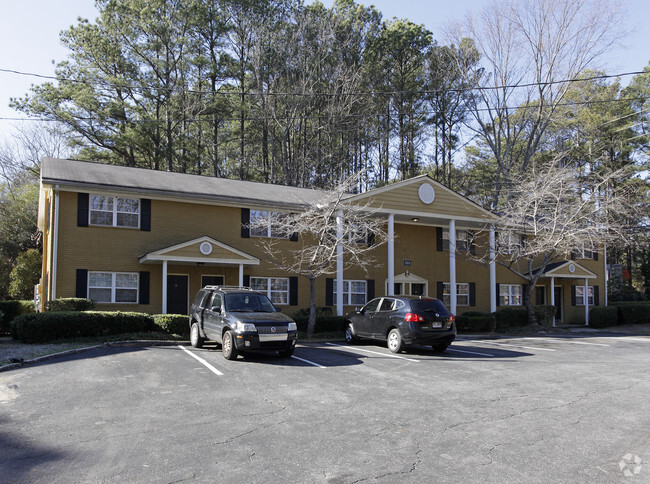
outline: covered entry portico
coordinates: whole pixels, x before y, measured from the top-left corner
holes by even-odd
[[[181,293],[183,283],[182,276],[187,275],[187,286],[189,295],[189,269],[196,273],[195,267],[214,268],[206,273],[220,272],[215,268],[222,268],[221,272],[226,271],[230,273],[236,268],[237,285],[244,286],[244,266],[260,265],[260,260],[257,258],[208,236],[204,236],[151,252],[139,257],[139,263],[144,264],[161,264],[162,314],[168,314],[169,289],[169,283],[173,285],[172,291],[178,289],[179,284]],[[223,283],[235,284],[235,276],[227,282],[223,276],[211,276],[204,276],[216,280],[221,277]]]

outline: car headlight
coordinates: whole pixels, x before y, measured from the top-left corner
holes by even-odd
[[[297,331],[297,324],[294,322],[289,322],[288,325],[288,331]]]
[[[244,323],[240,321],[237,321],[235,325],[234,330],[239,333],[244,332],[256,332],[257,330],[255,325],[251,323]]]

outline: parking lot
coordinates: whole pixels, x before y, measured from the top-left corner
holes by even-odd
[[[340,343],[299,344],[292,359],[264,355],[228,362],[214,346],[197,349],[180,345],[160,347],[106,347],[0,373],[0,482],[333,482],[566,482],[650,482],[650,336],[531,338],[459,339],[442,356],[424,348],[393,355],[386,347],[370,343],[351,346]]]

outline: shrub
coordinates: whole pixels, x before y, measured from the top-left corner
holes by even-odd
[[[524,326],[528,324],[528,312],[526,307],[522,306],[509,306],[500,308],[495,312],[496,328],[500,329],[508,327],[520,326]]]
[[[87,337],[109,335],[133,332],[141,332],[149,330],[152,325],[152,318],[150,314],[127,312],[103,312],[89,311],[87,312],[52,312],[25,314],[18,316],[12,323],[12,337],[26,343],[40,343],[65,338]]]
[[[538,321],[541,325],[549,327],[553,326],[553,318],[556,313],[556,307],[552,305],[538,305],[533,307]]]
[[[594,328],[602,328],[616,325],[618,318],[618,308],[614,306],[597,306],[591,308],[589,312],[589,325]]]
[[[189,325],[188,316],[184,315],[170,314],[157,314],[152,316],[155,328],[169,334],[174,334],[189,338]]]
[[[345,319],[340,316],[317,316],[314,330],[314,334],[318,333],[335,332],[342,332],[345,328]],[[308,317],[304,317],[300,318],[294,318],[299,331],[306,333],[308,325]]]
[[[486,313],[482,313],[474,311],[469,311],[457,316],[456,321],[457,330],[460,332],[479,332],[486,331],[490,332],[494,331],[495,325],[495,319],[494,315]]]
[[[618,308],[619,314],[619,324],[637,324],[650,323],[650,302],[628,302],[626,303],[616,303],[614,306]]]
[[[22,314],[33,313],[35,312],[34,306],[34,302],[30,300],[10,300],[8,301],[0,301],[0,309],[4,314],[4,318],[0,318],[0,333],[8,333],[11,329],[11,322],[16,317]]]
[[[48,311],[88,311],[94,309],[95,305],[92,300],[83,298],[59,298],[52,301],[48,301],[46,309]]]

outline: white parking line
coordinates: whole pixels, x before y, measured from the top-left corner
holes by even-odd
[[[414,362],[420,362],[420,360],[413,359],[404,357],[398,355],[382,353],[364,349],[355,346],[355,347],[348,346],[327,342],[327,345],[340,347],[348,349],[355,351],[360,351],[380,355],[380,356],[396,358]]]
[[[527,337],[523,338],[524,339],[541,340],[549,342],[561,342],[573,344],[585,345],[602,346],[606,347],[611,346],[608,344],[598,343],[594,343],[578,341],[573,341],[568,338],[547,338]]]
[[[178,345],[178,347],[197,360],[218,376],[223,376],[223,373],[221,372],[206,361],[185,348],[184,346]]]
[[[464,353],[477,355],[493,357],[496,355],[485,353],[476,352],[464,350],[460,350],[455,347],[453,348],[447,348],[447,352],[451,351],[454,352]]]
[[[306,359],[301,358],[294,355],[292,355],[292,358],[306,363],[320,368],[327,368],[324,366]]]
[[[499,346],[509,347],[522,348],[533,350],[549,351],[553,352],[557,350],[552,349],[537,347],[532,347],[520,345],[516,345],[503,343],[498,343],[490,341],[483,340],[482,343],[498,345]]]

